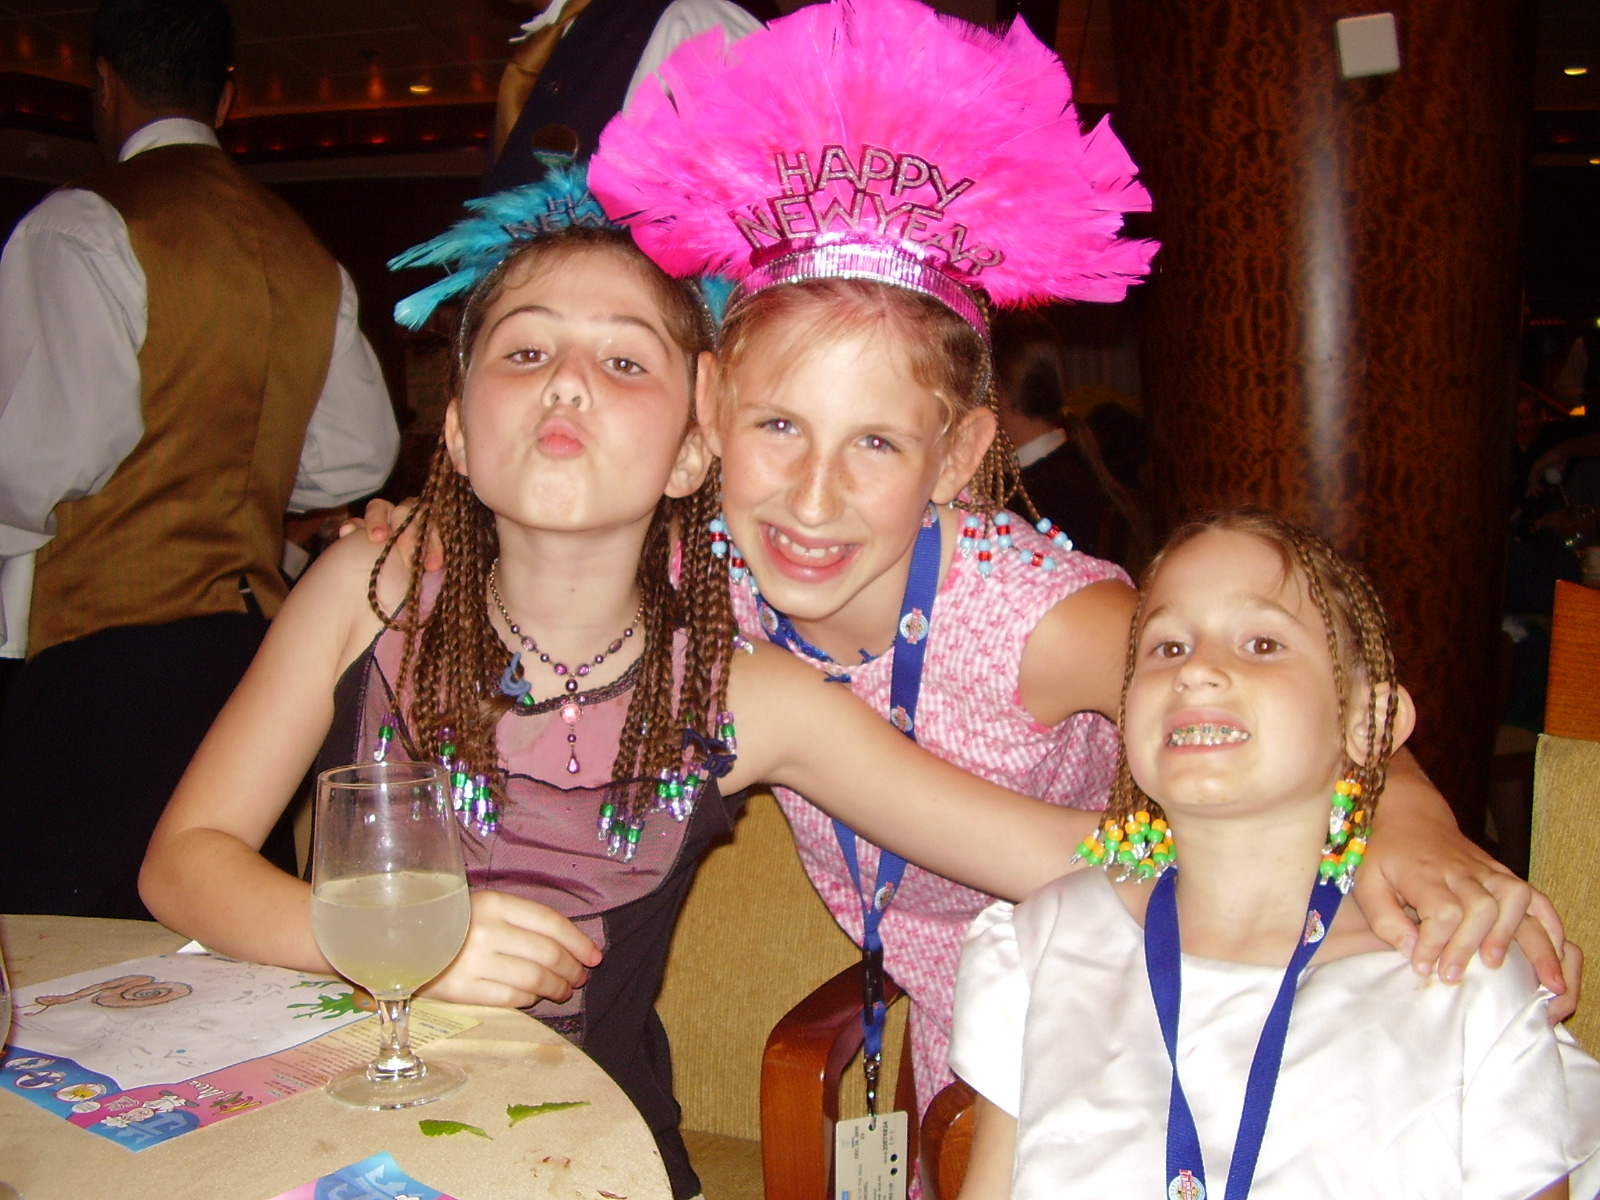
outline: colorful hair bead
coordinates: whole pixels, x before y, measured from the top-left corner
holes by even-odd
[[[741,582],[748,575],[748,566],[737,546],[733,543],[724,515],[719,514],[708,522],[708,527],[712,553],[716,558],[727,558],[730,578],[734,582]]]
[[[623,862],[631,862],[635,856],[644,825],[644,818],[640,816],[629,822],[624,837],[624,843]]]
[[[381,763],[385,761],[387,753],[395,735],[394,723],[396,719],[392,714],[388,714],[383,719],[379,727],[378,737],[373,752],[373,758],[375,762]]]
[[[1357,780],[1347,777],[1336,782],[1330,805],[1328,840],[1324,847],[1318,873],[1319,881],[1333,881],[1343,893],[1348,893],[1353,884],[1356,871],[1363,860],[1367,844],[1366,813],[1356,807],[1363,792],[1362,784]]]
[[[1121,867],[1121,879],[1136,879],[1142,882],[1152,881],[1175,862],[1175,851],[1170,829],[1166,820],[1142,810],[1120,820],[1113,818],[1105,820],[1092,836],[1079,844],[1073,860],[1097,867]]]
[[[959,550],[963,557],[970,557],[978,548],[984,525],[983,517],[971,512],[964,515],[957,544]]]

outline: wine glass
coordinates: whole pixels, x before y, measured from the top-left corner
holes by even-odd
[[[459,1089],[466,1079],[460,1068],[441,1062],[424,1063],[409,1046],[409,1006],[412,993],[446,968],[459,951],[468,930],[470,905],[456,820],[451,811],[443,767],[428,763],[387,760],[338,768],[319,774],[312,865],[312,928],[319,948],[341,974],[369,990],[377,1002],[381,1025],[379,1054],[371,1064],[336,1075],[326,1087],[333,1098],[352,1106],[373,1109],[405,1108],[434,1101]]]

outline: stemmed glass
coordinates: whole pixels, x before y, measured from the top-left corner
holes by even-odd
[[[312,868],[312,925],[318,946],[338,972],[369,990],[377,1001],[381,1025],[379,1054],[371,1064],[336,1075],[326,1088],[337,1101],[365,1109],[396,1109],[427,1103],[453,1093],[466,1081],[463,1071],[447,1062],[424,1063],[409,1047],[409,1010],[411,994],[446,968],[462,946],[468,927],[470,907],[461,849],[442,766],[422,762],[383,761],[338,768],[319,774]]]

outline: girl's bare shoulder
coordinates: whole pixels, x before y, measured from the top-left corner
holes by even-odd
[[[370,606],[368,595],[374,567],[382,550],[361,537],[345,537],[324,550],[295,584],[275,623],[291,625],[309,634],[313,629],[340,646],[340,661],[348,661],[374,638],[383,624]],[[378,598],[387,613],[398,609],[406,588],[405,569],[398,556],[391,555],[378,577]]]
[[[306,586],[319,593],[328,592],[343,596],[358,596],[362,605],[366,607],[369,582],[383,548],[358,535],[339,539],[320,554],[296,585],[295,592]],[[407,582],[407,568],[400,555],[392,553],[385,562],[378,580],[379,601],[389,610],[391,604],[397,606],[404,595]]]

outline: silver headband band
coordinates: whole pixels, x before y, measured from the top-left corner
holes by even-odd
[[[739,284],[729,302],[730,311],[758,293],[780,285],[816,279],[866,279],[899,287],[928,297],[944,305],[978,332],[986,349],[990,343],[988,323],[981,304],[973,292],[936,265],[893,243],[842,240],[816,244],[793,244],[781,247],[776,255],[754,266]]]

